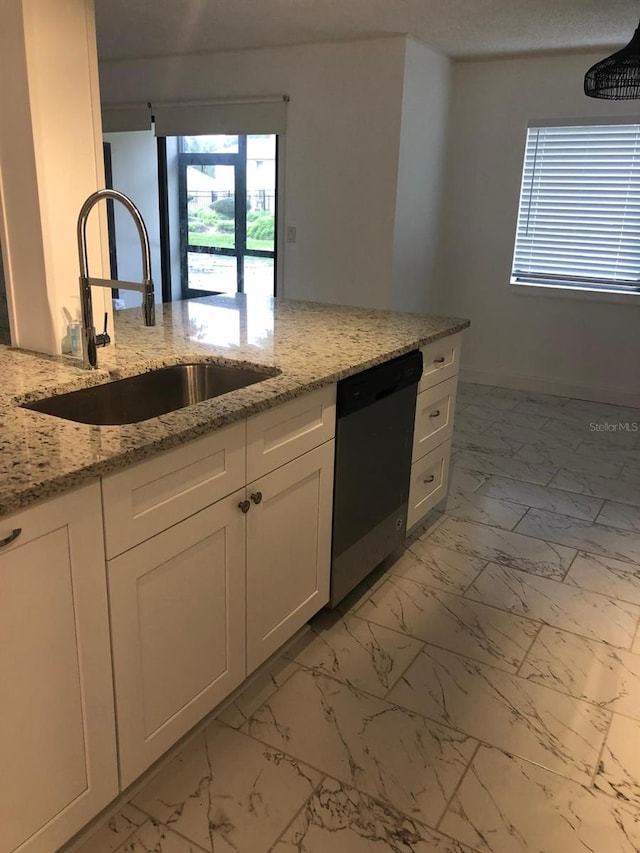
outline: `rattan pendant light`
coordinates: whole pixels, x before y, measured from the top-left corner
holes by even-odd
[[[584,85],[585,94],[590,97],[615,100],[640,99],[640,23],[630,42],[626,47],[597,63],[588,70],[585,76]]]

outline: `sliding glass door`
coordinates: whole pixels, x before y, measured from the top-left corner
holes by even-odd
[[[183,298],[216,293],[246,292],[273,295],[275,291],[277,171],[277,136],[266,135],[241,135],[187,136],[179,138],[179,178],[181,273]]]

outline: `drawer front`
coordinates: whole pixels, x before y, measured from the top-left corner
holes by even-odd
[[[334,437],[335,431],[336,385],[330,385],[252,417],[247,422],[247,476],[249,483]]]
[[[461,334],[444,338],[422,348],[423,358],[423,374],[417,391],[421,392],[458,374],[461,346]]]
[[[418,394],[416,406],[416,415],[414,433],[413,458],[414,462],[451,437],[453,429],[457,381],[456,376]]]
[[[449,461],[451,446],[450,441],[441,445],[412,465],[407,524],[407,530],[411,530],[428,512],[446,496],[448,483]]]
[[[102,485],[107,559],[111,558],[148,539],[243,486],[245,482],[245,420],[155,457],[103,478]]]

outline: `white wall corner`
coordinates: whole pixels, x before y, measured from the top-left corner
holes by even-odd
[[[434,311],[435,267],[439,236],[448,123],[451,64],[450,59],[408,37],[406,44],[394,228],[391,307],[397,310],[420,312]]]

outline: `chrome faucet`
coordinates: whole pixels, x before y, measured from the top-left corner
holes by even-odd
[[[77,232],[80,272],[80,296],[82,312],[82,328],[81,332],[83,368],[97,368],[97,344],[108,342],[108,334],[97,336],[93,322],[91,286],[114,287],[142,292],[143,296],[142,307],[146,326],[155,326],[155,310],[154,287],[151,277],[149,240],[147,230],[138,208],[124,193],[110,189],[101,189],[90,195],[81,207],[77,224]],[[89,214],[96,203],[104,198],[119,201],[129,211],[135,223],[139,235],[142,255],[142,279],[140,283],[112,279],[94,278],[89,276],[87,250],[86,227]]]

